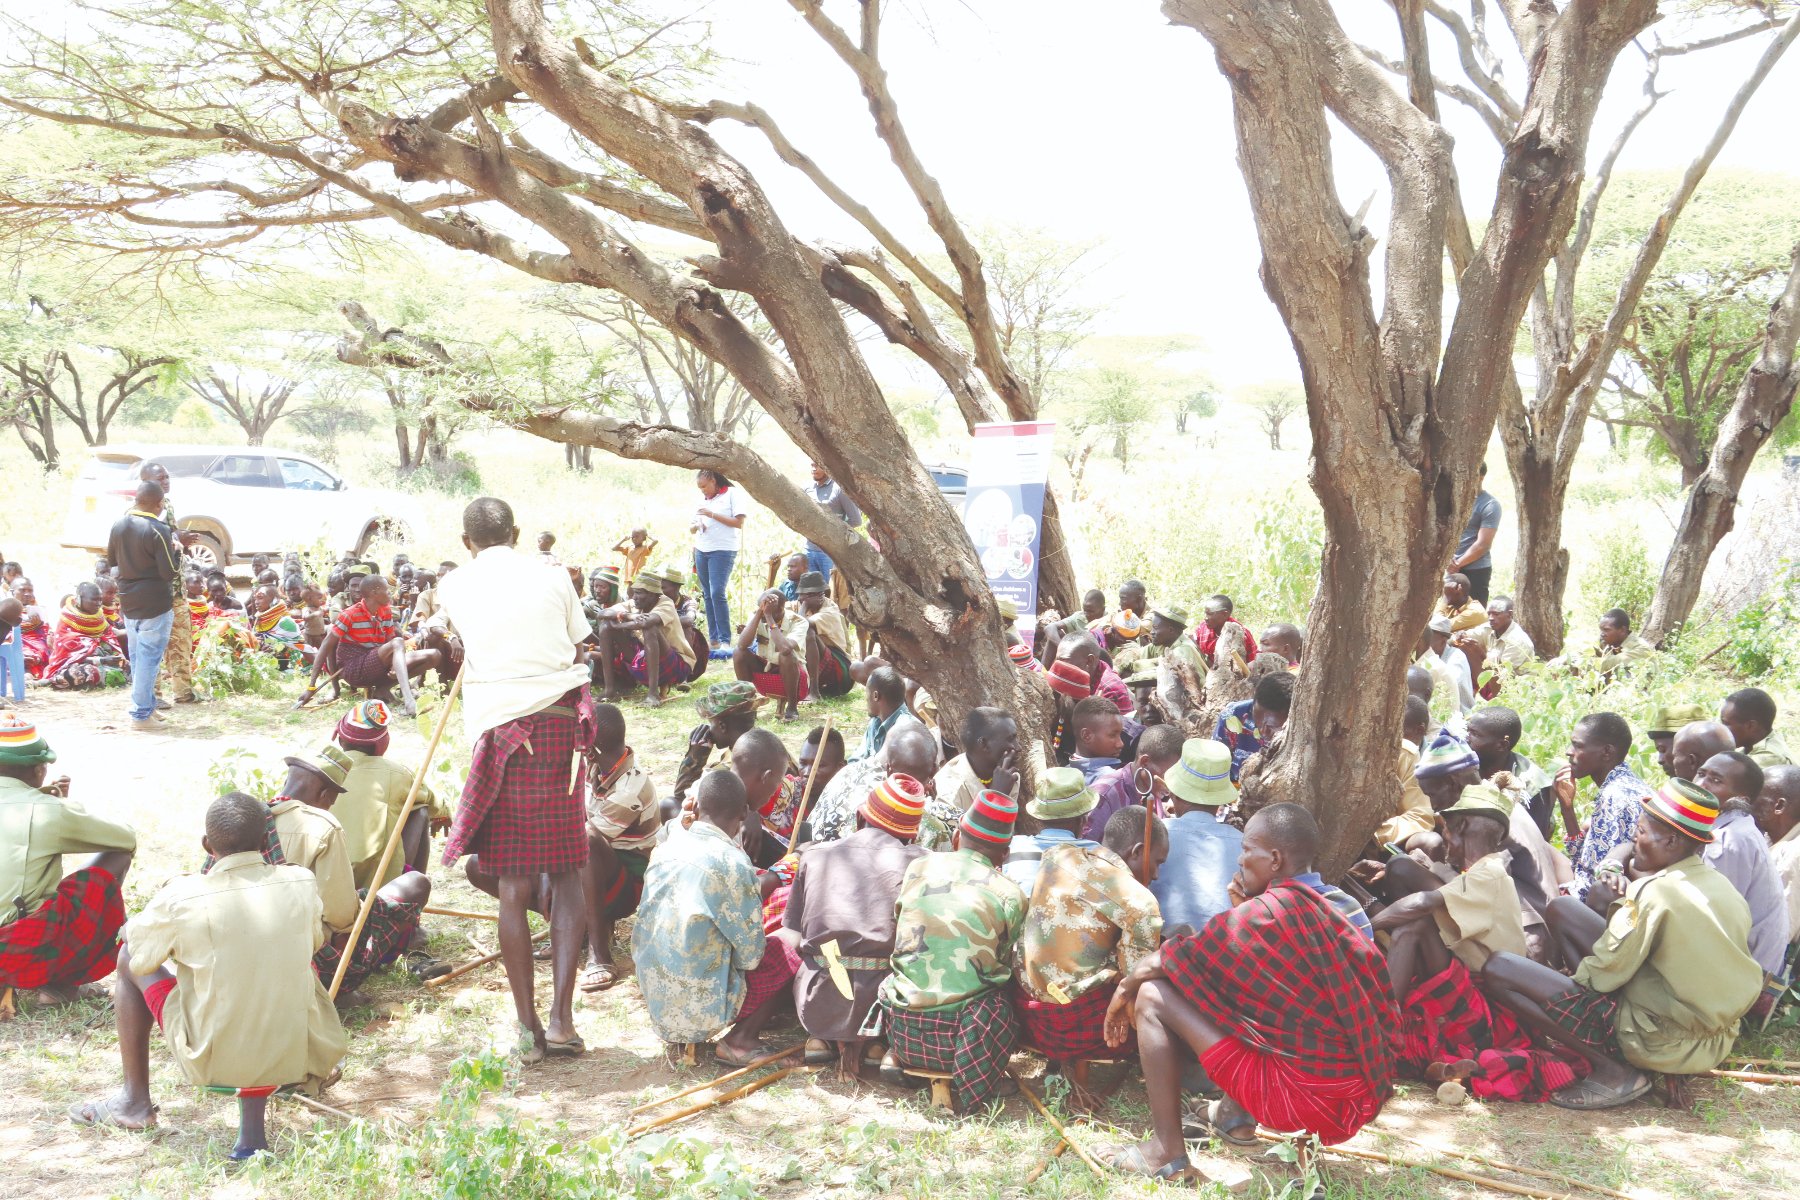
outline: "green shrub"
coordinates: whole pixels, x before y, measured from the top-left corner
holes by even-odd
[[[1602,552],[1581,575],[1581,590],[1584,607],[1596,614],[1615,608],[1623,609],[1630,617],[1634,627],[1639,626],[1649,611],[1658,581],[1658,573],[1641,535],[1632,526],[1616,528],[1610,536],[1602,539]]]
[[[1791,677],[1800,667],[1800,579],[1791,563],[1783,563],[1769,588],[1735,615],[1726,626],[1727,639],[1720,653],[1721,664],[1739,676],[1754,677],[1775,673]]]

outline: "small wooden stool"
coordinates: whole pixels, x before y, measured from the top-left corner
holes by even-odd
[[[906,1076],[928,1080],[932,1106],[947,1109],[953,1109],[952,1094],[950,1084],[952,1073],[907,1066],[902,1063],[901,1070]]]

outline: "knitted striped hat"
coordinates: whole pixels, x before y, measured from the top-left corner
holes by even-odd
[[[384,754],[389,744],[389,730],[390,710],[382,700],[370,699],[356,703],[339,721],[335,736],[338,743],[346,749],[356,750],[375,755]]]
[[[1448,733],[1443,733],[1421,753],[1414,772],[1416,778],[1422,779],[1443,777],[1466,769],[1479,768],[1479,758],[1465,742]]]
[[[56,762],[56,756],[39,732],[33,722],[15,713],[0,713],[0,763],[9,766],[33,766]]]
[[[925,805],[925,788],[916,778],[895,772],[882,779],[871,791],[859,810],[865,820],[904,841],[910,841],[917,835]]]
[[[1057,660],[1048,668],[1048,683],[1053,691],[1074,699],[1082,699],[1092,694],[1091,678],[1087,672],[1064,660]]]
[[[1041,669],[1041,665],[1037,661],[1031,646],[1021,642],[1007,647],[1007,652],[1011,660],[1016,666],[1026,669]]]
[[[622,586],[622,580],[619,568],[610,566],[596,569],[592,578],[602,583],[609,583],[616,588]]]
[[[1010,842],[1017,815],[1017,804],[1012,798],[1000,792],[989,790],[981,793],[961,817],[958,828],[964,837],[995,845],[1003,845]]]
[[[1719,801],[1710,793],[1690,782],[1671,778],[1656,792],[1642,798],[1641,803],[1652,813],[1696,841],[1710,844],[1715,838],[1713,829],[1720,810]]]

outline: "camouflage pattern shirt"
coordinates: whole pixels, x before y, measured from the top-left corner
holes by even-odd
[[[909,865],[898,898],[893,972],[882,986],[882,997],[891,1004],[914,1010],[928,1010],[959,1004],[987,990],[1006,985],[1013,973],[1014,951],[1024,925],[1025,901],[1018,887],[992,867],[988,860],[971,849],[928,854]]]
[[[1163,921],[1157,900],[1116,853],[1105,847],[1063,843],[1045,851],[1034,884],[1019,950],[1019,979],[1026,992],[1039,1001],[1068,1004],[1099,986],[1110,984],[1160,945]]]

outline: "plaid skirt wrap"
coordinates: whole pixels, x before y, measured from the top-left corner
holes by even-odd
[[[1476,1098],[1538,1103],[1587,1072],[1586,1060],[1569,1059],[1533,1046],[1532,1040],[1505,1008],[1488,1003],[1462,962],[1453,958],[1442,972],[1415,986],[1403,1004],[1399,1062],[1415,1075],[1434,1063],[1469,1059],[1477,1062],[1481,1070],[1468,1080],[1469,1089]]]
[[[903,1066],[950,1072],[953,1098],[959,1111],[966,1111],[991,1099],[1006,1073],[1009,1061],[1019,1039],[1014,1009],[1004,989],[994,988],[953,1007],[916,1011],[882,1002],[888,1027],[887,1036],[890,1047]]]
[[[120,886],[111,871],[91,866],[66,875],[53,894],[33,911],[0,926],[0,987],[31,989],[51,985],[76,986],[102,979],[114,969],[118,952],[117,935],[126,918]]]
[[[585,688],[576,688],[543,710],[484,731],[476,742],[469,771],[442,859],[447,867],[466,854],[480,854],[482,869],[496,875],[515,876],[562,873],[584,866],[588,856],[585,773],[576,756],[577,748],[592,746],[595,730],[592,701]]]
[[[1097,1057],[1131,1056],[1136,1054],[1135,1035],[1117,1050],[1107,1046],[1104,1037],[1104,1018],[1117,984],[1098,985],[1065,1006],[1035,999],[1015,982],[1013,992],[1024,1045],[1053,1060],[1066,1061]]]
[[[345,685],[353,687],[376,687],[393,681],[392,669],[379,657],[380,645],[364,645],[340,641],[335,652],[341,680]]]
[[[1595,1052],[1616,1059],[1622,1056],[1617,1037],[1618,1000],[1611,994],[1598,992],[1581,985],[1572,983],[1569,990],[1545,1006],[1547,1013],[1556,1024]]]
[[[361,934],[361,939],[340,988],[340,994],[348,994],[384,965],[397,959],[410,939],[424,907],[423,902],[401,902],[377,895]],[[328,987],[336,972],[341,953],[333,940],[328,939],[313,956],[314,971]],[[359,891],[359,899],[366,896],[367,888]]]
[[[757,1011],[775,995],[788,989],[799,968],[800,960],[798,953],[783,940],[769,935],[766,939],[764,954],[758,966],[746,973],[746,994],[737,1017],[742,1020]]]

